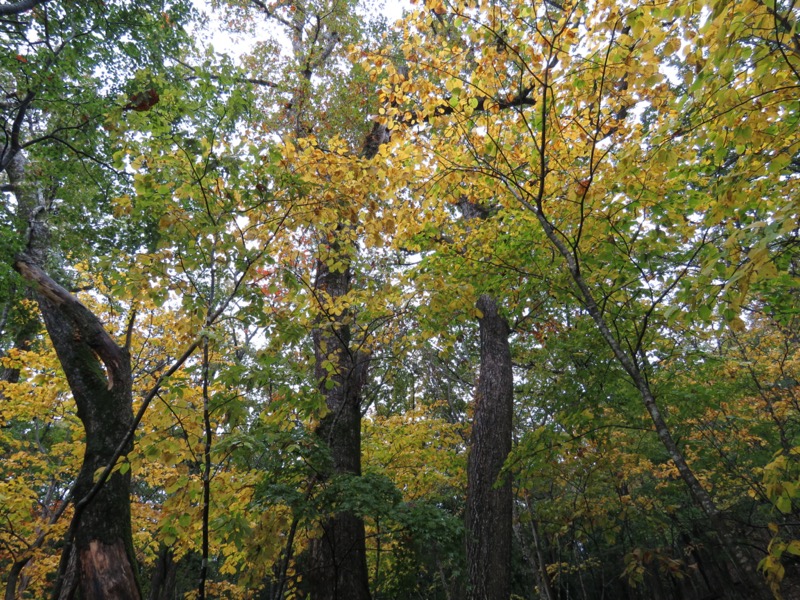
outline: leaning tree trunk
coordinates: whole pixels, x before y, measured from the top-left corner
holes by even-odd
[[[476,307],[483,313],[480,319],[480,370],[474,411],[467,472],[466,529],[467,565],[470,585],[468,593],[468,600],[509,600],[511,589],[512,489],[510,476],[502,474],[502,468],[511,449],[513,404],[513,382],[508,323],[499,313],[495,300],[486,294],[480,296]]]
[[[95,489],[94,476],[97,470],[107,466],[126,437],[133,422],[131,365],[127,350],[118,346],[104,329],[98,318],[66,290],[55,282],[26,255],[16,259],[15,268],[32,286],[48,332],[77,405],[78,416],[84,425],[86,436],[84,459],[74,487],[75,512],[63,552],[56,593],[59,600],[73,598],[78,593],[81,600],[137,600],[141,599],[132,544],[130,507],[130,473],[112,473],[100,489]]]
[[[329,309],[351,289],[351,273],[349,267],[331,268],[330,263],[341,261],[346,252],[339,249],[337,244],[331,244],[330,255],[318,259],[315,293],[321,306],[321,321],[312,334],[315,353],[315,375],[326,401],[328,412],[319,425],[317,433],[329,449],[331,458],[330,470],[320,475],[323,479],[331,475],[342,474],[361,475],[361,396],[367,373],[368,355],[350,348],[351,331],[347,321],[352,317],[348,312]],[[365,532],[363,518],[345,510],[336,514],[324,521],[322,537],[312,541],[308,553],[301,562],[309,597],[315,600],[370,600],[366,556]]]
[[[729,552],[743,575],[743,582],[748,598],[765,600],[773,596],[767,588],[764,578],[757,573],[753,561],[732,535],[717,504],[698,478],[675,440],[658,404],[644,370],[647,364],[646,353],[642,353],[642,365],[638,364],[635,353],[627,353],[613,333],[584,276],[576,256],[561,238],[543,210],[543,197],[544,183],[542,182],[534,206],[523,199],[523,204],[533,211],[550,243],[565,260],[568,270],[586,310],[618,362],[632,380],[654,425],[657,436],[676,467],[692,498],[703,511],[722,542],[724,551]],[[518,192],[513,192],[520,199]]]

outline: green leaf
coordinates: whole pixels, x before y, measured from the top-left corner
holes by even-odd
[[[698,315],[700,319],[707,322],[711,319],[712,311],[712,307],[705,305],[703,305],[698,308]]]

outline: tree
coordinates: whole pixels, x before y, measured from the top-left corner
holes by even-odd
[[[97,213],[95,224],[108,220],[109,197],[87,198],[70,195],[79,173],[62,172],[49,161],[71,157],[113,191],[120,182],[120,172],[135,165],[123,163],[123,150],[112,156],[109,147],[124,135],[124,114],[129,110],[148,114],[160,100],[154,81],[162,76],[154,72],[168,53],[178,56],[176,42],[188,39],[179,25],[186,7],[175,5],[171,14],[156,12],[153,19],[147,8],[104,7],[98,11],[72,11],[54,27],[51,18],[63,8],[51,4],[22,19],[13,33],[27,43],[31,53],[19,56],[21,75],[17,84],[28,86],[23,100],[7,107],[15,112],[7,134],[3,163],[15,198],[26,247],[14,260],[14,267],[31,286],[72,392],[87,436],[83,464],[69,495],[51,517],[56,520],[72,501],[74,506],[54,593],[56,597],[73,597],[78,589],[82,597],[141,597],[131,534],[131,472],[114,464],[132,450],[135,430],[151,400],[160,392],[162,382],[179,369],[202,343],[196,338],[171,362],[163,357],[159,370],[164,369],[149,390],[135,419],[131,409],[133,376],[129,350],[137,309],[130,305],[124,345],[118,344],[104,329],[99,318],[43,271],[43,266],[62,268],[56,258],[58,247],[45,221],[56,203],[72,213],[71,201],[84,200],[83,208]],[[103,238],[110,230],[99,226],[99,238],[90,238],[86,246],[75,245],[77,256],[99,248],[113,249],[114,258],[136,247],[143,238],[148,245],[159,245],[158,234],[154,240],[152,214],[135,231],[133,240],[125,238],[125,229]],[[237,294],[250,267],[264,252],[246,250],[239,256],[243,271],[236,273],[227,290],[216,290],[213,268],[204,326],[212,327]],[[14,563],[5,596],[14,597],[19,573],[46,537],[42,531]],[[116,103],[121,79],[131,75],[148,88],[131,92],[126,104],[109,109],[107,102]],[[23,350],[29,347],[37,328],[26,324],[15,338],[16,345]],[[150,131],[163,135],[164,120],[150,119]],[[135,182],[147,205],[148,180]],[[113,69],[114,78],[102,80],[96,73],[101,68]],[[205,454],[206,489],[208,493],[210,461],[208,447]],[[201,197],[208,184],[189,178],[184,183],[189,186],[199,184]],[[148,71],[132,74],[140,59],[148,64]],[[165,79],[160,79],[162,96],[170,96]],[[25,149],[35,150],[35,160],[26,160]],[[46,171],[46,176],[35,180],[36,168]],[[11,90],[8,97],[20,98],[21,91]],[[162,217],[171,207],[157,207]],[[102,128],[98,127],[105,113],[109,117]],[[134,34],[140,43],[124,41]],[[90,66],[95,72],[87,75],[83,72]],[[207,202],[204,210],[214,219]],[[111,163],[121,163],[116,173]],[[160,117],[175,118],[166,111]],[[75,115],[76,106],[86,111]],[[21,43],[14,36],[9,43]]]
[[[674,437],[652,385],[651,343],[665,303],[681,292],[698,293],[691,275],[702,266],[705,253],[715,244],[716,224],[688,222],[682,236],[690,245],[671,239],[669,250],[661,251],[657,243],[665,231],[663,198],[672,199],[671,185],[685,186],[685,174],[699,167],[690,149],[679,180],[674,157],[662,166],[652,161],[687,149],[675,138],[675,122],[668,106],[683,90],[658,69],[664,53],[675,47],[679,36],[693,36],[700,28],[699,11],[686,15],[682,6],[653,13],[650,6],[595,6],[590,9],[579,4],[524,6],[512,3],[474,6],[457,3],[431,2],[410,21],[404,52],[414,86],[386,86],[384,95],[393,108],[387,114],[394,123],[428,124],[431,132],[442,131],[441,143],[432,142],[441,168],[434,189],[444,190],[470,178],[504,186],[508,197],[500,205],[516,202],[534,216],[542,237],[533,242],[552,249],[562,258],[572,281],[572,293],[592,319],[612,354],[637,388],[659,438],[698,505],[711,520],[727,551],[733,554],[744,578],[759,590],[752,559],[730,533],[718,504],[700,481]],[[724,120],[704,108],[703,127],[727,129],[735,105],[728,105]],[[655,37],[642,38],[641,33],[656,22],[664,26]],[[438,30],[449,30],[452,41],[442,48]],[[528,101],[507,112],[500,110],[522,96]],[[646,102],[644,117],[639,118],[632,110]],[[754,93],[783,94],[780,86]],[[643,143],[638,134],[658,131]],[[706,182],[701,193],[711,193]]]
[[[77,499],[72,528],[68,535],[57,591],[59,598],[70,598],[78,588],[83,598],[140,598],[135,557],[133,552],[130,524],[130,473],[113,473],[102,486],[95,486],[94,473],[112,464],[131,449],[133,423],[130,356],[127,348],[119,347],[106,332],[97,317],[23,255],[15,262],[15,267],[25,279],[34,286],[37,301],[49,334],[67,378],[86,432],[87,442],[82,466],[72,492]]]
[[[753,598],[771,593],[796,596],[798,531],[797,192],[797,8],[790,4],[734,3],[427,2],[397,25],[365,23],[353,2],[233,3],[224,7],[225,26],[259,37],[240,61],[184,46],[184,7],[69,6],[54,1],[7,4],[0,29],[5,188],[2,222],[0,436],[0,558],[6,597],[144,596],[371,598],[503,598],[537,595],[546,598]],[[101,555],[125,568],[93,572],[90,557]]]
[[[33,173],[44,168],[64,150],[75,160],[93,160],[102,165],[102,159],[86,147],[104,138],[96,129],[103,99],[100,80],[86,72],[114,62],[119,78],[150,54],[162,53],[182,35],[153,34],[156,23],[146,18],[139,45],[132,44],[119,54],[123,38],[133,30],[132,24],[148,13],[145,7],[133,10],[114,5],[95,12],[94,7],[66,11],[57,4],[23,3],[6,7],[9,18],[3,38],[4,46],[17,48],[16,58],[6,61],[3,85],[7,99],[3,117],[4,144],[0,162],[16,200],[16,228],[24,244],[11,246],[13,252],[20,252],[13,261],[14,267],[32,287],[44,321],[70,385],[88,438],[83,466],[73,488],[76,507],[64,552],[57,590],[58,597],[71,597],[79,587],[83,597],[140,598],[130,527],[130,474],[114,473],[102,489],[95,485],[95,473],[130,449],[133,418],[131,407],[131,367],[126,348],[118,346],[104,330],[99,320],[42,269],[54,265],[55,244],[46,221],[56,203],[65,198],[57,168],[38,179]],[[17,349],[30,349],[38,327],[28,316],[11,336]],[[12,283],[6,297],[8,308],[19,301],[18,284]],[[8,578],[7,596],[15,594],[16,576]],[[15,574],[31,558],[28,554],[14,564]],[[12,383],[18,375],[12,370],[5,375]],[[179,18],[184,6],[175,5],[175,15]]]
[[[512,529],[512,504],[511,481],[508,474],[503,472],[505,461],[511,451],[513,403],[513,378],[508,324],[498,312],[497,303],[487,295],[480,295],[477,306],[480,313],[480,367],[470,442],[466,512],[467,558],[470,577],[469,597],[482,600],[491,598],[502,599],[509,598],[511,591],[510,578]]]
[[[267,88],[282,98],[283,111],[271,117],[278,123],[288,148],[286,164],[309,183],[308,197],[316,205],[313,223],[313,265],[302,265],[314,273],[301,275],[308,284],[314,357],[313,375],[327,410],[315,430],[330,457],[325,464],[316,465],[313,485],[325,487],[339,476],[361,476],[361,419],[365,408],[364,389],[368,381],[370,360],[370,323],[357,320],[358,291],[354,285],[358,260],[358,214],[375,188],[375,182],[358,179],[364,170],[363,162],[375,158],[379,147],[389,139],[384,127],[377,125],[360,141],[361,123],[367,124],[365,110],[368,106],[366,87],[357,72],[339,68],[336,61],[342,57],[347,43],[358,42],[366,29],[354,18],[355,2],[295,2],[273,7],[257,3],[244,7],[246,19],[253,12],[280,26],[291,41],[291,56],[282,73],[254,74],[273,83]],[[308,595],[315,598],[370,598],[363,516],[344,509],[322,519],[320,538],[313,539],[298,563]],[[269,66],[269,62],[257,55],[259,70]]]

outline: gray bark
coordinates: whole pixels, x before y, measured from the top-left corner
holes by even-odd
[[[478,300],[477,307],[483,314],[480,320],[480,371],[474,411],[467,471],[468,478],[466,512],[467,562],[470,586],[468,592],[468,600],[509,600],[511,589],[512,489],[509,474],[502,475],[502,468],[511,449],[513,417],[513,378],[511,356],[508,338],[510,331],[507,321],[498,313],[496,301],[485,293]]]

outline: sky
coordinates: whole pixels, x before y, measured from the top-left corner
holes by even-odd
[[[213,8],[210,0],[193,0],[195,8],[208,19],[208,31],[199,31],[195,32],[196,37],[206,38],[216,51],[227,54],[232,57],[236,58],[248,52],[254,44],[261,40],[257,37],[246,35],[236,35],[225,29],[220,10]],[[409,0],[381,0],[374,2],[367,0],[362,0],[371,13],[384,15],[390,24],[398,20],[402,17],[404,10],[411,10],[412,6]]]

